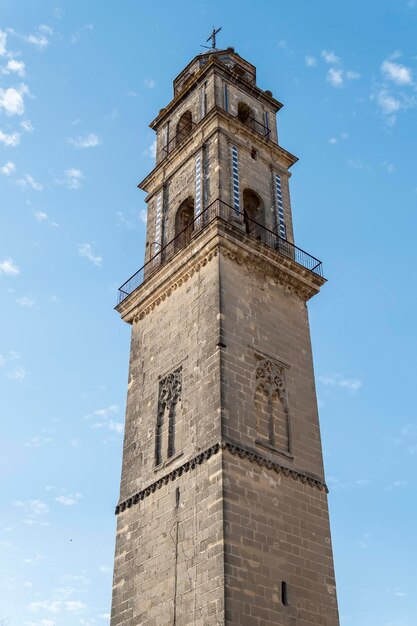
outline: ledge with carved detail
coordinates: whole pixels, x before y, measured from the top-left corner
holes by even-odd
[[[328,493],[328,489],[326,483],[319,477],[305,470],[299,470],[287,467],[275,461],[270,460],[259,453],[249,448],[243,446],[232,441],[225,440],[214,444],[208,448],[174,469],[127,499],[121,502],[116,506],[115,513],[117,515],[139,503],[168,483],[195,469],[223,449],[240,458],[249,460],[261,467],[309,486],[323,492]]]
[[[314,257],[268,228],[250,218],[221,200],[217,199],[212,203],[185,228],[163,247],[141,268],[136,272],[119,288],[117,308],[136,290],[153,276],[182,250],[192,243],[216,220],[221,220],[227,227],[229,232],[243,238],[258,248],[268,249],[291,265],[298,266],[319,279],[321,284],[325,282],[321,261]]]

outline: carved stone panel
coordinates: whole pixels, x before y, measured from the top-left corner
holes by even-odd
[[[282,452],[291,455],[291,437],[287,390],[285,376],[285,368],[277,362],[270,358],[256,354],[256,383],[254,403],[257,431],[257,443],[278,452]]]
[[[160,379],[159,384],[158,404],[155,439],[155,464],[159,465],[174,456],[176,452],[176,428],[177,406],[181,400],[182,384],[182,367],[180,367]]]

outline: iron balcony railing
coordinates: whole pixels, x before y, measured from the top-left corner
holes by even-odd
[[[175,148],[183,142],[191,133],[193,129],[196,125],[196,123],[192,121],[188,122],[163,146],[163,149],[165,156],[164,158]]]
[[[118,290],[118,305],[122,302],[146,280],[152,275],[177,253],[185,247],[204,229],[216,219],[220,219],[228,223],[234,230],[260,242],[264,245],[274,250],[279,254],[295,262],[309,271],[319,276],[323,276],[322,265],[321,261],[296,246],[273,231],[248,217],[246,213],[238,211],[220,199],[216,199],[207,208],[191,221],[188,225],[163,247],[155,253],[149,261],[129,278]]]
[[[249,116],[243,119],[237,115],[235,117],[246,126],[250,128],[267,139],[270,139],[271,130],[268,127],[261,123],[253,117]]]

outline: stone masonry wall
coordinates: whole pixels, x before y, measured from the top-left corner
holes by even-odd
[[[212,134],[205,142],[205,151],[202,147],[203,137],[198,133],[191,144],[187,146],[188,157],[182,154],[181,159],[164,178],[165,187],[161,187],[148,199],[147,226],[147,237],[145,261],[149,260],[151,252],[151,244],[155,240],[156,224],[156,212],[157,196],[162,192],[162,216],[161,235],[164,246],[175,237],[175,217],[178,209],[182,202],[188,198],[192,198],[195,203],[196,189],[196,165],[195,158],[198,151],[202,156],[202,210],[208,206],[218,197],[218,150],[217,146],[218,134]],[[154,246],[151,253],[155,254],[156,250]]]
[[[222,354],[224,389],[224,413],[223,434],[235,441],[256,449],[269,458],[282,462],[290,467],[307,471],[323,478],[323,470],[321,446],[307,309],[305,304],[300,297],[287,291],[268,277],[264,267],[257,270],[254,265],[239,264],[223,255],[221,259],[221,279],[222,341],[226,346]],[[287,389],[293,460],[257,445],[256,419],[254,401],[256,386],[256,354],[264,355],[283,365]]]
[[[281,177],[284,216],[287,232],[287,239],[293,242],[293,228],[288,179],[290,175],[286,169],[272,158],[267,146],[250,138],[244,128],[240,128],[233,136],[221,132],[219,137],[220,149],[219,163],[220,167],[220,180],[219,195],[226,203],[233,205],[232,196],[231,146],[235,144],[238,148],[240,199],[241,210],[243,210],[243,189],[251,189],[259,195],[264,203],[265,213],[265,224],[269,229],[277,231],[277,210],[274,172],[279,173]],[[252,155],[252,149],[256,149],[256,159]]]
[[[142,501],[118,515],[111,626],[216,626],[223,624],[224,608],[222,472],[221,453],[219,452],[201,465],[157,490]]]
[[[150,313],[132,327],[131,349],[120,499],[124,500],[156,480],[170,469],[220,438],[220,424],[218,417],[220,407],[218,353],[218,257],[215,257]],[[176,415],[175,437],[176,459],[167,460],[167,464],[155,470],[155,442],[160,378],[176,370],[178,366],[182,368],[182,384],[181,399],[177,406]]]
[[[223,462],[224,480],[225,560],[225,625],[230,626],[339,626],[326,493],[288,477],[279,475],[248,460],[232,455],[226,451]],[[283,602],[282,582],[287,586],[286,606]]]
[[[276,115],[272,108],[267,106],[257,98],[246,91],[235,82],[218,77],[216,84],[216,89],[218,94],[217,101],[221,108],[225,108],[224,97],[224,84],[228,84],[228,112],[233,116],[237,116],[239,101],[247,104],[253,111],[255,120],[265,126],[264,114],[267,110],[269,119],[270,139],[277,143],[277,134]]]
[[[167,155],[163,148],[163,133],[162,128],[169,123],[169,142],[175,138],[177,130],[177,125],[180,118],[185,112],[190,111],[192,116],[193,123],[196,124],[202,119],[201,115],[200,100],[200,89],[204,83],[196,85],[191,93],[184,100],[180,101],[178,106],[174,109],[169,117],[160,125],[157,135],[156,160],[157,164]],[[213,107],[215,102],[214,83],[214,74],[209,74],[205,82],[206,96],[206,112],[210,111]],[[169,145],[169,153],[175,149],[175,141]]]

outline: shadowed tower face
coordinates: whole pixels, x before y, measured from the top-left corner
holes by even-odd
[[[335,626],[339,625],[328,513],[306,302],[324,285],[320,262],[294,245],[289,188],[289,168],[298,160],[279,145],[275,115],[283,105],[256,85],[256,68],[232,50],[211,51],[194,58],[174,81],[174,97],[150,125],[157,134],[156,166],[139,186],[147,193],[148,214],[145,265],[120,288],[117,310],[132,329],[122,473],[117,523],[111,626],[238,626]]]

